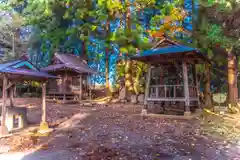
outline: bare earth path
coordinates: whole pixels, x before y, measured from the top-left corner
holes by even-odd
[[[170,159],[181,160],[200,160],[204,159],[209,160],[240,160],[240,146],[231,144],[227,142],[221,137],[217,139],[212,136],[203,135],[201,126],[199,120],[184,120],[170,119],[155,117],[141,117],[139,114],[141,109],[139,106],[121,105],[105,105],[89,107],[82,107],[78,105],[68,105],[52,104],[48,103],[48,120],[55,131],[47,137],[39,137],[34,145],[33,140],[30,136],[16,136],[5,139],[0,139],[0,145],[8,143],[11,147],[11,153],[0,155],[0,160],[10,159],[15,160],[65,160],[84,159],[88,160],[109,159],[141,159],[146,160],[151,159],[172,160]],[[20,105],[26,105],[30,104],[28,112],[28,119],[34,123],[38,123],[40,119],[40,101],[37,99],[19,99],[15,102]],[[8,157],[18,155],[14,158]]]

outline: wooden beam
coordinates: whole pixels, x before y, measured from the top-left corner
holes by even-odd
[[[145,92],[144,105],[147,105],[147,100],[149,96],[149,90],[151,75],[151,66],[152,65],[148,64],[148,71],[146,77],[147,75],[146,79]]]
[[[186,100],[183,98],[147,98],[148,101],[165,101],[169,102],[176,101],[184,102]]]
[[[8,78],[5,73],[4,75],[3,73],[3,79],[2,94],[2,106],[1,121],[1,132],[0,134],[3,135],[7,134],[8,132],[6,125],[6,117],[7,111],[6,107],[7,105],[7,90]]]

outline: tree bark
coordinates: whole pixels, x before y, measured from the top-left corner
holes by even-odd
[[[105,51],[106,52],[105,55],[105,72],[106,86],[107,96],[110,96],[111,95],[109,85],[110,87],[109,80],[109,49],[108,47],[110,46],[106,46]],[[109,35],[110,31],[110,22],[108,19],[106,22],[106,30],[107,36]]]
[[[235,98],[237,103],[238,101],[238,56],[235,56],[235,60],[236,58],[235,63],[235,69],[236,67],[235,76]]]
[[[204,74],[205,78],[204,85],[204,91],[205,107],[208,108],[212,108],[212,100],[211,96],[210,81],[211,78],[210,73],[210,66],[209,64],[205,64],[205,69]]]
[[[126,59],[125,72],[125,88],[128,90],[133,90],[132,77],[132,61],[130,59]],[[131,30],[131,17],[130,6],[130,2],[127,0],[125,1],[127,2],[125,2],[127,6],[126,15],[126,32],[130,32]],[[125,96],[125,100],[127,97],[127,93]]]
[[[231,48],[227,50],[228,54],[228,100],[229,104],[234,105],[236,105],[237,101],[236,92],[237,87],[236,70],[236,55],[235,57],[232,53],[232,48]]]

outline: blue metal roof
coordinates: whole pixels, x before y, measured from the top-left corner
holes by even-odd
[[[49,74],[45,72],[35,71],[37,70],[22,69],[8,68],[4,68],[6,69],[0,70],[0,72],[4,73],[8,73],[21,75],[34,77],[38,77],[51,78],[56,78],[58,77]]]
[[[17,61],[13,61],[2,64],[0,64],[0,70],[2,70],[9,67],[19,63],[20,62],[22,61],[20,60],[15,60]]]
[[[31,69],[36,70],[38,69],[29,62],[30,61],[22,60],[16,60],[14,61],[9,62],[2,64],[0,64],[0,70],[2,70],[2,69],[11,67],[12,68],[19,68],[25,65]]]
[[[21,75],[34,78],[34,77],[45,78],[57,78],[57,77],[52,75],[45,72],[41,72],[36,69],[30,62],[23,60],[15,60],[17,61],[7,62],[9,63],[0,64],[0,73],[9,73],[14,74]],[[18,68],[20,67],[25,65],[26,65],[30,68],[28,69]]]
[[[179,53],[184,52],[197,51],[197,49],[181,45],[172,45],[174,46],[170,46],[161,48],[151,49],[143,52],[133,57],[142,57],[155,55],[166,54]]]

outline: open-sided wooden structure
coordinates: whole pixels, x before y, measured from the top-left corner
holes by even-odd
[[[88,67],[86,60],[78,56],[70,54],[58,54],[56,53],[51,64],[45,68],[42,68],[41,71],[45,71],[59,77],[59,79],[49,81],[47,88],[48,88],[47,99],[53,101],[57,100],[58,101],[63,103],[78,102],[83,99],[85,98],[85,97],[84,93],[88,93],[89,84],[87,79],[91,74],[95,74],[97,72]],[[89,93],[88,96],[90,96]]]
[[[46,83],[49,78],[56,78],[56,77],[47,73],[43,72],[41,72],[28,61],[26,60],[18,60],[10,62],[4,64],[0,64],[0,76],[2,91],[2,104],[1,121],[0,134],[5,134],[8,132],[8,128],[5,126],[11,126],[11,124],[6,124],[10,122],[11,121],[6,121],[7,112],[9,112],[9,108],[7,111],[7,98],[9,97],[10,99],[10,104],[11,110],[15,110],[12,112],[21,113],[16,110],[18,109],[14,109],[13,98],[13,90],[14,86],[18,83],[22,83],[24,81],[37,81],[41,82],[42,86],[42,120],[41,125],[47,126],[46,117]],[[19,115],[22,116],[24,115]],[[8,95],[9,92],[9,96]]]
[[[145,99],[144,103],[150,111],[152,107],[155,113],[162,113],[182,115],[185,114],[189,114],[199,107],[198,86],[198,82],[196,72],[196,64],[203,63],[210,63],[207,57],[206,57],[196,49],[181,45],[171,41],[166,38],[158,43],[151,49],[132,57],[133,60],[137,60],[145,62],[149,65],[148,70],[146,81]]]

